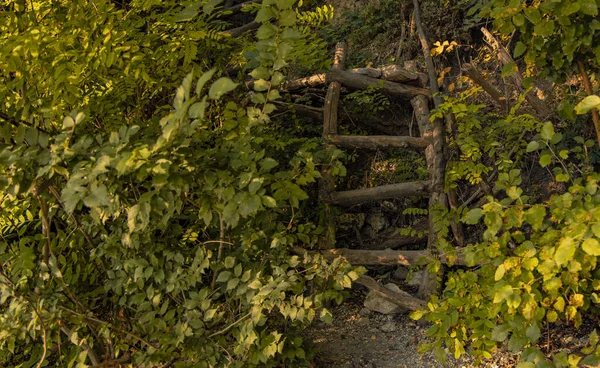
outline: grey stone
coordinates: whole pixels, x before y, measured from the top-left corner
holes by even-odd
[[[370,291],[366,298],[364,302],[364,307],[372,311],[378,312],[384,314],[390,314],[402,312],[402,308],[397,305],[390,302],[384,299],[372,291]],[[399,293],[401,292],[400,288],[396,285],[392,283],[389,283],[384,286],[388,289]]]
[[[407,267],[403,266],[398,266],[396,270],[392,276],[398,280],[406,280],[407,277],[409,273],[409,269]]]
[[[392,332],[396,331],[396,324],[392,321],[388,321],[381,326],[380,325],[380,330],[384,332]]]
[[[406,280],[407,284],[407,285],[414,286],[419,286],[421,283],[423,278],[424,272],[428,272],[429,271],[425,269],[423,270],[413,271]]]
[[[368,326],[370,322],[370,321],[368,317],[360,317],[359,320],[356,321],[356,325],[361,326]]]
[[[361,308],[360,312],[359,310],[359,315],[362,317],[367,317],[371,314],[371,310],[370,310],[367,308]]]

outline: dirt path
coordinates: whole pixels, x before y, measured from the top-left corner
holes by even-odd
[[[438,363],[431,352],[420,356],[417,352],[419,344],[426,341],[426,326],[421,326],[409,318],[408,313],[402,313],[391,315],[385,315],[374,312],[370,312],[363,307],[366,291],[360,290],[352,290],[351,297],[345,301],[342,305],[332,308],[333,318],[332,326],[319,321],[305,333],[305,337],[312,339],[316,353],[315,364],[319,368],[443,368],[443,364]],[[514,356],[506,354],[478,367],[499,368],[514,367]],[[470,368],[474,367],[468,359],[454,360],[449,358],[448,367],[463,368]]]

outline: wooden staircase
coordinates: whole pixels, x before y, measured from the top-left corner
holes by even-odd
[[[398,183],[363,189],[340,191],[335,191],[335,182],[327,166],[322,171],[322,178],[319,184],[320,199],[325,202],[325,211],[327,230],[322,243],[322,253],[329,258],[340,256],[344,257],[354,264],[388,264],[409,265],[422,256],[435,256],[436,229],[432,224],[432,207],[440,204],[447,207],[447,201],[444,192],[444,170],[445,162],[443,152],[444,138],[442,121],[430,122],[429,105],[432,93],[422,86],[425,78],[416,72],[416,62],[407,62],[404,67],[394,66],[395,75],[400,75],[404,83],[379,79],[373,76],[387,77],[382,70],[368,68],[356,69],[349,71],[344,70],[347,53],[347,46],[343,42],[337,44],[332,70],[328,73],[304,78],[288,83],[288,89],[300,88],[328,83],[328,88],[323,109],[323,137],[332,149],[337,147],[353,149],[382,149],[396,147],[408,148],[422,151],[425,155],[430,180]],[[429,197],[429,226],[428,249],[424,251],[395,251],[391,250],[379,251],[335,249],[335,226],[332,206],[349,206],[409,196],[422,196]],[[357,89],[365,89],[373,85],[377,86],[379,92],[393,96],[409,97],[420,131],[420,137],[400,136],[350,136],[338,134],[338,105],[342,85]],[[362,276],[356,281],[389,300],[408,309],[413,309],[422,307],[426,298],[436,290],[435,276],[425,272],[416,298],[406,293],[393,293],[382,287],[373,279],[367,276]]]

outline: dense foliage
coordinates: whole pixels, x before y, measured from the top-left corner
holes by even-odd
[[[259,24],[255,39],[232,37],[219,1],[133,1],[125,5],[104,0],[46,1],[9,1],[0,6],[0,108],[1,130],[0,157],[0,366],[82,366],[129,362],[145,366],[171,365],[178,367],[239,366],[302,364],[306,356],[302,339],[294,336],[294,329],[331,316],[324,303],[341,298],[357,274],[344,262],[328,263],[318,255],[294,254],[296,247],[310,248],[317,243],[322,230],[312,205],[305,203],[321,164],[337,165],[314,139],[292,137],[294,126],[282,128],[270,120],[289,59],[308,67],[324,60],[313,55],[323,46],[311,27],[324,17],[297,9],[295,0],[269,0],[248,9]],[[222,74],[228,66],[254,77],[252,92]]]
[[[494,196],[488,196],[483,203],[471,209],[461,208],[456,214],[478,234],[464,252],[467,268],[448,273],[443,294],[430,300],[427,310],[415,312],[413,318],[424,317],[433,324],[427,334],[435,339],[421,347],[423,351],[434,350],[438,359],[445,360],[447,352],[459,357],[467,351],[478,359],[489,358],[500,345],[521,354],[519,368],[594,366],[600,364],[600,349],[596,332],[590,334],[589,345],[578,351],[543,351],[538,344],[543,330],[553,325],[568,324],[579,328],[584,320],[598,314],[600,279],[597,264],[600,253],[600,228],[598,184],[600,177],[593,166],[597,149],[595,141],[580,132],[582,125],[573,113],[584,114],[599,106],[600,99],[596,96],[582,97],[586,76],[598,76],[600,45],[596,40],[598,32],[598,2],[594,1],[470,1],[478,17],[490,17],[501,34],[518,36],[513,52],[516,58],[523,56],[529,78],[548,76],[559,83],[574,75],[581,77],[579,84],[556,87],[557,106],[568,124],[549,121],[541,122],[519,110],[523,96],[507,117],[482,112],[482,106],[467,102],[475,91],[470,91],[457,98],[449,98],[436,114],[451,113],[456,117],[458,133],[452,143],[459,159],[450,162],[446,185],[453,187],[465,182],[478,185],[483,181],[494,180]],[[540,192],[540,180],[552,182],[557,189],[551,194]],[[518,71],[515,63],[506,66],[504,72]],[[573,101],[581,101],[575,108]]]

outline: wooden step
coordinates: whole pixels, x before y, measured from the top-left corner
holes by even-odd
[[[411,98],[420,95],[422,95],[431,98],[431,93],[428,89],[405,84],[397,83],[369,77],[367,76],[342,70],[332,70],[330,73],[331,79],[339,82],[346,86],[358,89],[367,89],[371,86],[377,87],[377,91],[387,95],[405,97]]]
[[[344,206],[348,206],[388,199],[411,196],[426,196],[429,194],[429,190],[431,183],[430,181],[418,181],[414,182],[409,182],[386,185],[370,188],[337,192],[333,192],[328,199],[328,202],[334,204]]]
[[[327,140],[334,145],[346,148],[356,148],[373,149],[394,147],[405,148],[418,148],[422,149],[427,147],[431,143],[423,138],[404,136],[387,136],[383,135],[375,136],[355,136],[333,135],[328,135]]]

